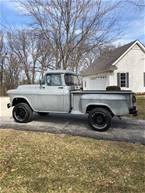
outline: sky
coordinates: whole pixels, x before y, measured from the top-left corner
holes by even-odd
[[[118,45],[116,44],[122,45],[128,43],[137,39],[138,40],[145,44],[145,7],[137,7],[130,4],[124,3],[118,11],[119,11],[119,22],[118,24],[122,31],[122,36],[117,40],[115,40],[114,44]],[[31,21],[30,22],[30,17],[26,17],[23,12],[20,8],[17,3],[16,3],[12,0],[0,0],[0,29],[2,29],[6,26],[8,26],[21,29],[22,28],[26,28]],[[140,2],[145,2],[145,0],[140,0]],[[110,1],[108,0],[103,0],[108,2]],[[118,1],[116,0],[110,0],[111,1]],[[129,0],[124,0],[125,2]]]

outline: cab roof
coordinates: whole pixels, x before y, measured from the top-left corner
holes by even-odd
[[[72,71],[64,70],[47,70],[45,74],[49,74],[47,73],[53,74],[57,73],[58,74],[69,74],[78,75]]]

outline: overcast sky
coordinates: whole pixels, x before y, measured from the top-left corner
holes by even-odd
[[[114,43],[123,45],[124,44],[133,41],[137,39],[141,41],[141,42],[145,44],[145,8],[138,8],[129,4],[124,4],[119,10],[120,19],[119,25],[123,32],[122,38],[118,40]],[[17,4],[12,1],[14,0],[0,0],[0,28],[2,29],[5,25],[9,26],[13,26],[16,28],[25,28],[30,22],[30,18],[23,15],[22,11]],[[126,1],[128,0],[123,0]],[[112,0],[114,1],[116,0]]]

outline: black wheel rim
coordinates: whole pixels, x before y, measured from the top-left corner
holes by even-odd
[[[106,115],[102,112],[94,112],[91,117],[92,121],[92,124],[94,128],[100,129],[104,129],[107,125]]]
[[[19,107],[15,109],[14,114],[14,115],[16,119],[17,120],[21,122],[25,120],[27,115],[27,113],[25,109],[21,107]]]

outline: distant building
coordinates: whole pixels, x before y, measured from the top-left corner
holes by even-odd
[[[88,68],[83,71],[82,70],[83,82],[83,86],[85,90],[102,90],[106,89],[107,86],[117,85],[124,89],[132,90],[137,93],[141,93],[145,92],[145,47],[142,43],[137,40],[130,43],[115,49],[106,53],[95,60]]]

